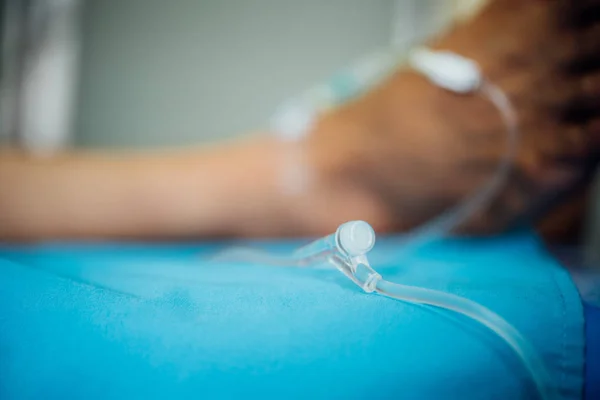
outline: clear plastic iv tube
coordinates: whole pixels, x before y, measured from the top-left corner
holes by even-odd
[[[387,281],[371,267],[366,254],[372,249],[375,243],[375,233],[368,223],[361,221],[352,221],[341,225],[334,234],[326,236],[296,251],[289,257],[274,257],[267,253],[254,253],[253,261],[269,265],[290,265],[304,267],[327,261],[334,266],[367,293],[375,293],[398,300],[410,303],[428,305],[448,310],[465,316],[477,322],[490,330],[505,342],[519,358],[530,375],[541,399],[548,400],[559,397],[545,367],[544,362],[528,340],[516,329],[502,317],[485,307],[471,300],[453,294],[426,288],[398,284]],[[220,259],[233,260],[233,253],[227,252]],[[251,262],[247,257],[242,259]]]
[[[557,394],[543,361],[527,339],[521,335],[519,331],[497,314],[485,307],[475,302],[460,296],[440,291],[424,288],[393,283],[382,279],[377,282],[374,291],[379,294],[402,301],[433,306],[455,312],[464,315],[486,327],[499,337],[515,352],[529,373],[541,399],[547,400],[559,398]]]
[[[372,87],[374,83],[391,73],[404,58],[395,52],[389,50],[368,58],[354,68],[342,73],[345,90],[338,93],[341,86],[333,84],[341,79],[335,79],[325,85],[321,85],[308,92],[321,94],[310,96],[305,95],[285,104],[272,121],[272,128],[279,138],[290,143],[295,148],[286,155],[283,181],[288,192],[290,186],[301,192],[309,182],[307,167],[303,164],[293,160],[300,160],[298,153],[302,151],[301,147],[322,107],[324,99],[328,99],[327,104],[341,104],[346,97],[339,93],[352,93],[352,97]],[[405,246],[416,247],[437,240],[450,233],[486,206],[501,189],[509,177],[517,150],[519,139],[518,118],[510,100],[500,87],[488,81],[477,71],[468,71],[477,75],[470,77],[469,82],[475,82],[465,93],[479,94],[488,99],[498,110],[506,128],[506,150],[496,170],[490,180],[459,204],[408,233],[404,242]],[[428,66],[429,70],[452,67],[439,62]],[[446,89],[456,92],[456,88],[452,85]],[[431,57],[431,51],[425,50]],[[412,56],[407,56],[410,61]]]
[[[339,227],[336,233],[326,236],[296,250],[290,254],[278,255],[267,253],[263,251],[244,248],[237,248],[227,249],[211,258],[211,262],[238,262],[276,266],[309,267],[317,267],[323,265],[330,266],[329,262],[331,258],[343,259],[353,254],[360,256],[371,250],[374,245],[375,234],[370,225],[361,221],[352,221]]]
[[[457,206],[408,233],[407,246],[416,246],[439,239],[458,227],[465,222],[488,204],[503,186],[509,177],[517,150],[519,139],[518,119],[510,101],[504,92],[499,87],[485,80],[478,91],[491,102],[499,112],[507,131],[505,152],[493,176],[484,186],[479,188],[475,193]]]

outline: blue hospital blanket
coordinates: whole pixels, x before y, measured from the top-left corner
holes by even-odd
[[[477,325],[443,311],[405,303],[362,292],[334,269],[300,269],[239,264],[215,265],[204,262],[224,245],[214,243],[198,245],[157,244],[63,244],[0,248],[0,398],[7,399],[253,398],[333,398],[504,399],[533,398],[533,389],[520,362],[502,342]],[[584,370],[584,327],[582,306],[576,289],[566,272],[545,252],[536,238],[528,234],[516,234],[497,239],[453,240],[429,246],[409,255],[402,253],[397,238],[385,238],[376,247],[370,261],[388,280],[453,292],[479,302],[503,316],[527,337],[541,354],[564,398],[581,399]],[[262,242],[249,244],[279,252],[294,248],[299,242]]]

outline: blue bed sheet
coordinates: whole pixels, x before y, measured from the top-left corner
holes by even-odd
[[[233,264],[216,266],[202,262],[223,245],[55,245],[0,248],[0,399],[190,398],[232,398],[261,396],[265,398],[355,398],[484,399],[533,398],[533,389],[521,364],[506,346],[482,328],[446,312],[366,294],[335,270],[312,270]],[[487,240],[455,240],[433,245],[408,255],[401,252],[396,238],[383,239],[373,252],[372,263],[391,281],[422,285],[468,297],[499,313],[530,339],[545,360],[552,377],[564,398],[580,399],[582,395],[584,368],[584,331],[583,310],[577,291],[567,273],[545,252],[534,236],[525,233]],[[299,243],[271,242],[252,244],[283,252]]]

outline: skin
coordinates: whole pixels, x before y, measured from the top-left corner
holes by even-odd
[[[312,183],[300,193],[288,194],[281,186],[283,155],[290,155],[290,147],[259,131],[243,140],[205,148],[140,153],[95,152],[73,152],[40,160],[13,150],[0,151],[0,241],[25,241],[55,239],[160,239],[226,236],[275,236],[331,233],[340,223],[353,219],[365,219],[379,231],[402,231],[418,225],[464,199],[492,175],[504,151],[505,129],[496,109],[481,96],[458,96],[441,90],[409,70],[400,70],[384,83],[360,99],[320,118],[302,147],[302,165],[312,171]],[[475,234],[494,233],[522,223],[541,223],[552,228],[565,223],[565,207],[570,205],[567,221],[576,221],[583,207],[573,207],[590,180],[598,159],[600,144],[600,33],[600,1],[541,1],[495,0],[472,20],[456,27],[432,43],[431,47],[452,50],[478,61],[486,77],[505,91],[518,111],[521,131],[521,146],[509,182],[492,204],[461,227],[459,232]]]

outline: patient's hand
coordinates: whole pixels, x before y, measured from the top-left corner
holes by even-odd
[[[312,225],[320,231],[330,230],[345,219],[364,217],[381,229],[405,229],[421,223],[460,201],[491,177],[505,150],[506,130],[496,109],[484,98],[473,96],[458,96],[434,87],[422,78],[410,72],[400,72],[378,90],[324,118],[312,134],[310,141],[311,155],[321,178],[316,187],[300,206],[302,223]],[[572,190],[580,180],[586,181],[597,162],[600,138],[600,1],[541,1],[497,0],[472,21],[455,29],[433,43],[434,47],[456,51],[479,62],[487,78],[502,88],[511,99],[518,112],[522,136],[516,164],[506,188],[484,212],[472,219],[462,230],[470,232],[492,232],[549,213],[548,206],[563,193]]]

